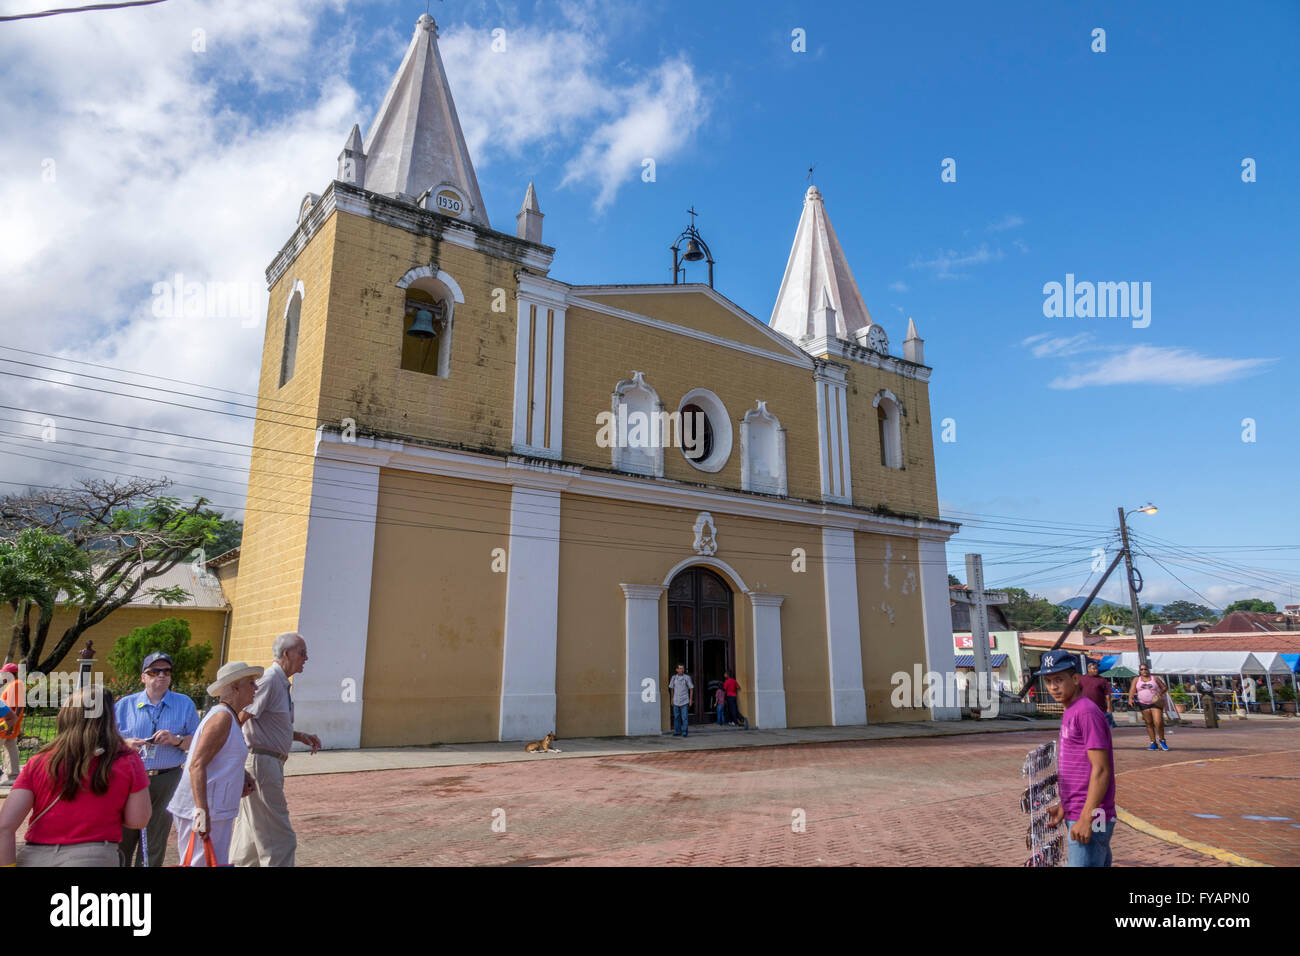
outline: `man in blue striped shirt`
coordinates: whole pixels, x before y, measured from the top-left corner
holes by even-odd
[[[180,780],[182,768],[199,722],[195,705],[188,696],[170,691],[173,664],[169,655],[156,651],[145,657],[142,669],[143,691],[120,698],[116,705],[115,714],[119,731],[129,745],[142,756],[149,777],[152,814],[146,830],[148,850],[148,867],[162,867],[173,820],[166,809]],[[125,866],[140,865],[137,852],[141,831],[124,827],[120,849]]]

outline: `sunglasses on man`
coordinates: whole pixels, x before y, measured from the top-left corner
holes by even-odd
[[[165,675],[171,676],[172,672],[170,668],[166,669],[152,668],[144,672],[149,676],[154,677]]]

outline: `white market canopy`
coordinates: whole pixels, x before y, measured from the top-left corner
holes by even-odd
[[[1280,653],[1258,653],[1254,655],[1258,660],[1265,671],[1270,674],[1292,674],[1291,669]]]
[[[1235,675],[1247,673],[1261,674],[1286,672],[1285,662],[1278,659],[1275,670],[1270,670],[1252,653],[1241,651],[1205,651],[1193,652],[1183,651],[1179,652],[1154,652],[1150,654],[1152,673],[1160,675]],[[1134,652],[1124,652],[1119,655],[1121,664],[1136,671],[1138,667],[1138,654]]]

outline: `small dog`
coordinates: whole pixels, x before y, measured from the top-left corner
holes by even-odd
[[[559,749],[552,746],[555,739],[555,732],[550,732],[541,740],[528,743],[525,747],[526,752],[533,753],[561,753]]]

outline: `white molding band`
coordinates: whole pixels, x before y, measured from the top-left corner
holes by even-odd
[[[781,729],[787,726],[786,702],[783,681],[783,669],[781,607],[785,599],[785,595],[749,591],[748,595],[752,608],[753,633],[751,643],[753,658],[754,688],[754,726],[763,729]]]
[[[504,484],[562,488],[573,494],[727,514],[841,528],[910,538],[932,538],[945,541],[959,530],[960,524],[939,519],[892,516],[798,500],[780,499],[701,487],[666,479],[652,479],[590,471],[579,465],[480,453],[360,435],[352,442],[343,442],[338,430],[322,428],[319,433],[319,454],[337,460],[379,465],[395,469]]]
[[[926,659],[924,663],[926,672],[934,672],[944,677],[955,672],[955,657],[947,571],[946,546],[943,541],[920,539],[918,543],[918,562],[920,569]],[[960,720],[960,708],[937,706],[931,708],[932,720]],[[924,685],[919,690],[924,693]]]
[[[822,529],[823,580],[824,585],[832,725],[860,725],[867,723],[855,554],[854,531],[827,527]]]
[[[660,696],[666,689],[659,686],[663,678],[659,664],[660,646],[659,600],[668,587],[660,585],[620,584],[625,596],[625,723],[624,732],[627,736],[659,734],[662,729]],[[652,701],[644,701],[642,682],[645,678],[653,679],[656,692]]]
[[[508,553],[505,634],[502,665],[499,740],[537,739],[555,730],[559,568],[560,490],[517,486],[512,488],[510,545]]]
[[[354,749],[360,747],[365,670],[380,468],[378,463],[350,463],[319,457],[315,460],[297,628],[308,644],[312,665],[294,680],[295,724],[300,730],[318,735],[326,749]],[[342,702],[341,690],[348,679],[355,683],[355,702]],[[266,636],[265,654],[269,657],[273,635]]]

